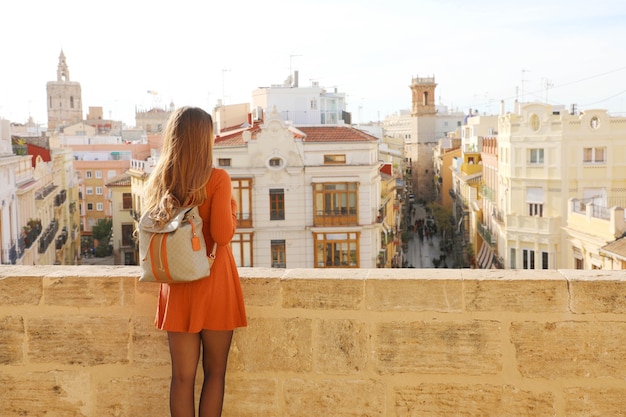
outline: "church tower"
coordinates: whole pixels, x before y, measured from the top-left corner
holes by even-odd
[[[437,144],[437,112],[435,104],[435,89],[437,85],[434,77],[414,77],[410,86],[412,93],[411,134],[410,146],[411,174],[412,189],[417,199],[428,201],[434,196],[434,182],[433,150]]]
[[[54,131],[61,127],[71,125],[82,121],[82,105],[81,88],[80,83],[71,81],[69,71],[64,53],[61,50],[57,71],[57,81],[48,81],[47,86],[48,131]]]

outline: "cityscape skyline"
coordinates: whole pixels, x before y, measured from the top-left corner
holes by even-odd
[[[6,4],[8,20],[0,28],[0,37],[13,40],[4,47],[5,62],[0,79],[0,118],[23,124],[31,115],[36,123],[47,123],[45,83],[55,80],[58,57],[62,49],[66,56],[72,81],[81,83],[84,115],[90,107],[103,107],[104,116],[133,126],[135,108],[194,105],[211,110],[220,99],[226,104],[249,102],[255,88],[283,83],[292,71],[299,70],[299,86],[307,86],[316,81],[325,88],[336,88],[347,95],[347,108],[357,124],[379,120],[411,106],[410,78],[434,76],[438,85],[436,101],[458,112],[476,108],[480,113],[497,114],[502,99],[508,112],[516,101],[542,101],[551,104],[606,109],[613,114],[626,115],[626,45],[615,40],[626,36],[626,5],[619,1],[603,0],[590,4],[577,0],[565,6],[532,0],[509,11],[493,0],[412,3],[400,0],[365,7],[354,1],[325,2],[269,0],[261,11],[257,2],[196,6],[190,1],[179,1],[174,9],[168,2],[124,2],[115,0],[92,15],[79,19],[61,19],[84,6],[75,0],[51,2],[28,1]]]

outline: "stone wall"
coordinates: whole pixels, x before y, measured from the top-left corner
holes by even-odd
[[[250,326],[236,331],[231,350],[224,417],[340,417],[487,416],[570,417],[623,415],[626,408],[626,275],[621,271],[543,271],[379,269],[341,270],[313,269],[241,269]],[[34,267],[2,266],[0,272],[0,416],[168,416],[169,357],[165,334],[153,328],[157,285],[136,283],[137,267],[59,266]]]

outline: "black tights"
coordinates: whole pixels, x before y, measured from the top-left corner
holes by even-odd
[[[195,417],[194,391],[195,379],[201,348],[203,353],[202,359],[204,375],[204,380],[199,405],[199,417],[220,417],[222,410],[225,376],[228,357],[233,331],[214,331],[204,330],[199,333],[168,332],[168,336],[172,366],[172,374],[170,392],[170,411],[172,417]]]

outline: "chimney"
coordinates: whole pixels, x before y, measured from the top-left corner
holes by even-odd
[[[298,70],[295,70],[294,72],[293,83],[293,87],[299,87],[299,75]]]

